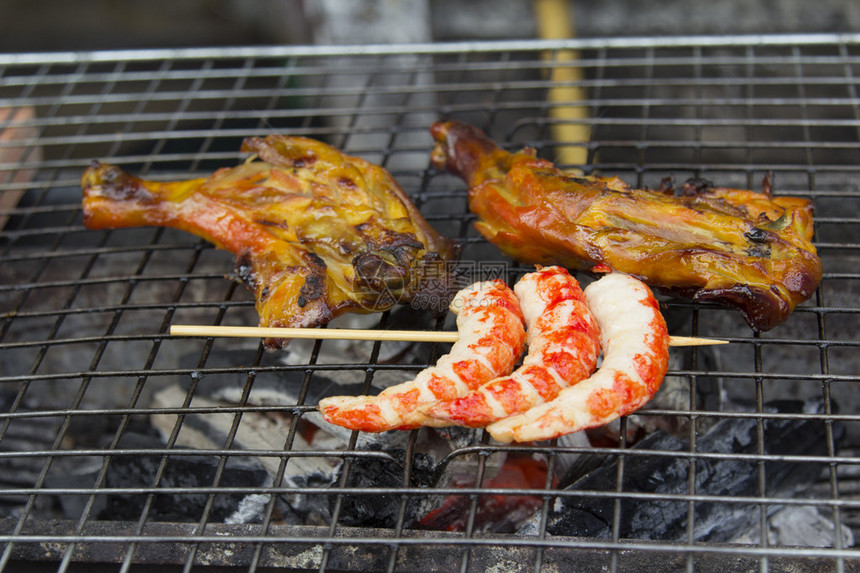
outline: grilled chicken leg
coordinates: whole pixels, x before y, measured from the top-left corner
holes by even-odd
[[[220,169],[208,178],[163,183],[139,179],[111,165],[94,162],[82,177],[84,224],[92,229],[144,226],[167,226],[191,232],[236,255],[236,272],[254,294],[261,326],[318,326],[347,311],[368,312],[384,310],[399,302],[414,302],[444,310],[455,291],[447,274],[450,261],[456,256],[458,247],[432,229],[386,170],[312,139],[272,135],[265,138],[247,138],[241,150],[256,154],[239,167]],[[268,347],[282,346],[285,341],[267,340]]]
[[[588,271],[599,265],[635,276],[660,290],[699,301],[715,301],[738,309],[752,328],[763,332],[785,321],[796,305],[810,298],[821,280],[822,266],[812,242],[812,205],[807,199],[771,196],[768,181],[763,192],[720,188],[694,181],[678,189],[633,189],[617,178],[569,176],[527,148],[514,154],[497,147],[484,133],[472,126],[454,121],[433,124],[431,132],[437,143],[432,153],[433,164],[463,178],[469,186],[469,207],[479,218],[476,229],[509,256],[524,263],[561,266]]]

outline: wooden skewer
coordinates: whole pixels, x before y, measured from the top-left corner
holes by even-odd
[[[449,331],[370,330],[354,329],[328,328],[243,327],[233,326],[180,325],[171,325],[169,334],[179,336],[236,337],[302,339],[334,339],[429,342],[455,342],[459,336],[457,332]],[[670,346],[693,346],[727,344],[727,340],[677,336],[670,336]]]
[[[720,345],[729,343],[729,341],[716,339],[695,337],[675,336],[670,336],[670,346],[676,346],[680,347],[689,346]]]

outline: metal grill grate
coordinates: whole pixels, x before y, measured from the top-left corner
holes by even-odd
[[[860,482],[856,454],[860,445],[858,308],[860,245],[860,35],[602,40],[331,48],[297,47],[0,55],[0,508],[0,570],[130,570],[203,568],[396,571],[717,570],[855,570]],[[81,225],[79,175],[94,157],[154,179],[186,178],[238,163],[241,138],[277,132],[315,137],[389,168],[436,229],[465,243],[463,263],[502,265],[510,281],[524,269],[505,261],[473,231],[461,182],[430,167],[428,125],[441,117],[473,122],[512,150],[528,144],[565,167],[618,176],[638,186],[697,176],[728,186],[757,187],[769,171],[780,194],[813,197],[816,209],[816,242],[826,271],[817,295],[774,331],[755,336],[734,312],[667,299],[664,306],[674,334],[729,338],[729,348],[674,350],[671,373],[653,406],[590,438],[501,447],[478,431],[405,431],[387,441],[315,426],[315,400],[334,389],[372,392],[431,363],[445,349],[431,345],[299,343],[274,356],[253,341],[165,338],[170,323],[248,325],[257,322],[249,293],[228,279],[233,257],[191,236],[161,228],[90,232]],[[408,309],[370,317],[372,327],[443,327]],[[816,525],[821,537],[789,536],[790,522]],[[565,519],[581,525],[564,531]]]

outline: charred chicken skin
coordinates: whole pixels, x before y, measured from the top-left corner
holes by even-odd
[[[432,229],[388,172],[381,167],[343,153],[319,141],[306,138],[271,135],[265,138],[246,138],[241,150],[254,153],[243,165],[218,170],[208,178],[171,182],[147,181],[125,173],[116,166],[96,162],[82,175],[84,224],[91,229],[149,226],[171,227],[193,233],[236,255],[236,273],[255,295],[260,326],[316,327],[347,311],[368,312],[384,310],[399,302],[414,302],[423,295],[422,303],[443,311],[457,289],[449,288],[446,263],[456,257],[458,247]],[[269,347],[282,346],[286,341],[266,340]]]
[[[570,176],[535,154],[530,148],[512,154],[498,147],[478,128],[453,121],[434,124],[430,130],[437,144],[432,153],[433,164],[464,179],[469,186],[469,207],[478,217],[476,229],[506,254],[523,263],[562,266],[576,270],[611,269],[634,276],[666,292],[699,301],[711,301],[737,308],[754,331],[765,331],[785,321],[796,305],[810,298],[821,280],[822,266],[811,241],[813,231],[812,202],[801,198],[773,196],[767,179],[762,192],[715,187],[703,182],[690,182],[677,190],[666,184],[659,189],[633,189],[618,178]]]

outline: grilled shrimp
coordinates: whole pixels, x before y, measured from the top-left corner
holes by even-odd
[[[528,353],[521,367],[512,374],[494,379],[462,397],[433,405],[426,411],[432,417],[471,427],[481,427],[511,415],[523,412],[536,405],[556,397],[561,390],[584,379],[594,371],[600,350],[598,326],[586,303],[578,282],[565,269],[556,266],[542,268],[526,275],[513,287],[520,302],[527,328]]]
[[[458,292],[450,304],[451,311],[457,314],[458,338],[448,354],[441,357],[434,366],[422,371],[412,380],[387,388],[376,396],[336,396],[320,400],[319,409],[324,419],[331,423],[355,430],[378,432],[394,429],[412,429],[423,425],[442,426],[450,424],[431,418],[424,413],[427,406],[441,400],[451,400],[466,393],[492,379],[511,372],[523,352],[525,341],[524,319],[516,295],[502,280],[477,282]]]
[[[561,391],[555,399],[534,407],[525,412],[490,424],[487,429],[495,440],[506,443],[543,440],[604,424],[638,409],[656,393],[668,368],[669,335],[656,301],[647,286],[633,277],[619,273],[611,273],[588,286],[584,292],[586,300],[599,325],[604,357],[602,365],[591,377]]]

